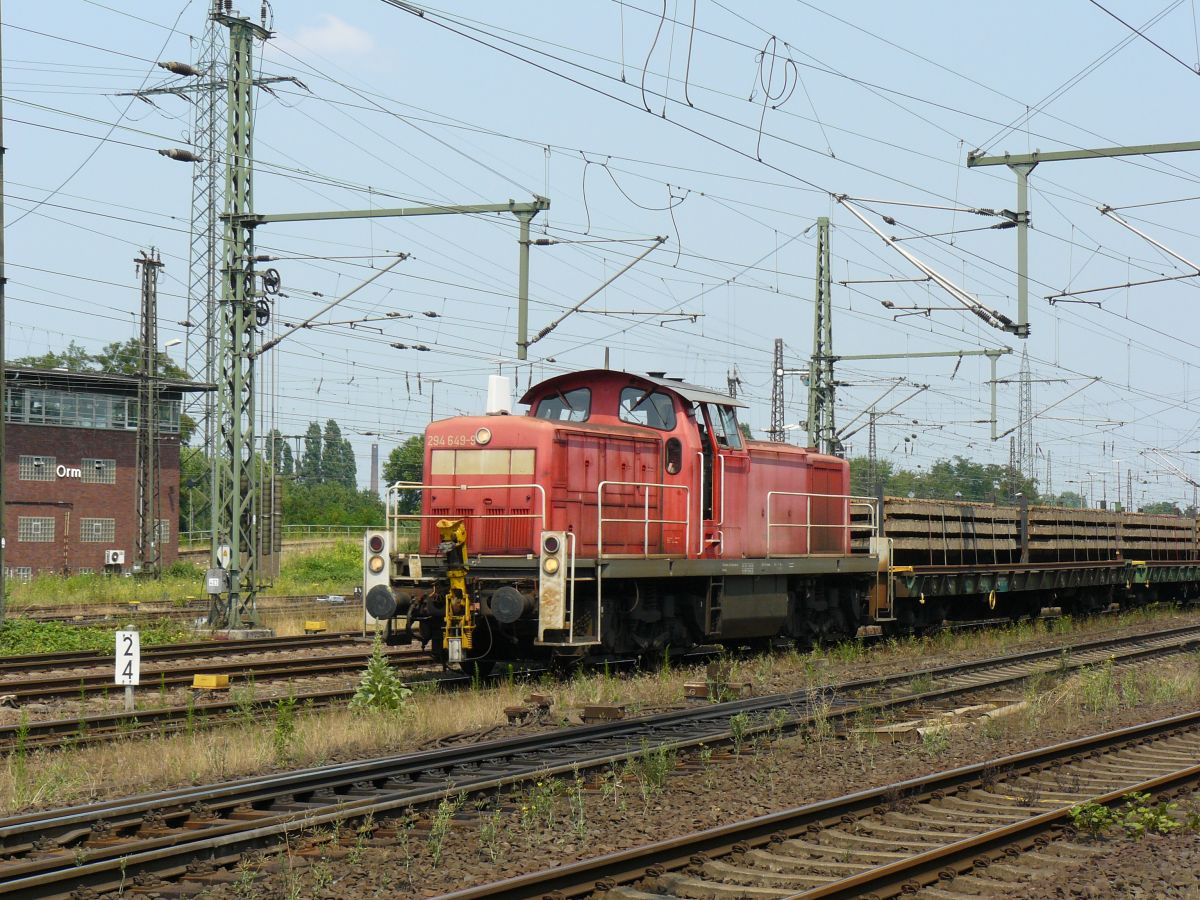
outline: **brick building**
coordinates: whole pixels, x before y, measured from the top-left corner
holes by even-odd
[[[138,377],[11,367],[5,369],[6,386],[5,433],[5,564],[9,577],[26,578],[38,573],[124,573],[133,567],[137,527],[137,469]],[[160,491],[159,536],[162,566],[169,566],[177,557],[180,474],[180,424],[183,393],[206,389],[202,385],[160,379],[159,446]]]

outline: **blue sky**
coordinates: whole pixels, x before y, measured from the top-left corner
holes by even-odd
[[[772,341],[783,338],[788,366],[801,366],[810,352],[816,217],[831,216],[834,280],[905,279],[919,273],[829,196],[848,193],[873,223],[988,306],[1015,317],[1015,233],[967,210],[1013,208],[1016,188],[1007,168],[966,169],[967,151],[1016,152],[1187,140],[1200,46],[1194,2],[1069,1],[964,10],[962,3],[697,2],[441,3],[420,17],[382,1],[346,4],[277,2],[261,72],[298,78],[258,97],[255,208],[262,212],[522,200],[544,193],[553,203],[534,230],[557,243],[533,249],[531,327],[535,334],[641,252],[654,234],[670,239],[531,349],[529,366],[514,361],[517,244],[512,216],[432,218],[264,227],[257,238],[285,282],[275,319],[297,321],[373,274],[395,251],[413,254],[326,319],[342,321],[398,313],[415,318],[313,329],[279,345],[266,378],[280,430],[299,434],[311,419],[337,418],[356,447],[363,482],[371,439],[386,452],[435,416],[481,410],[487,375],[500,369],[526,382],[569,369],[611,364],[633,371],[660,370],[719,388],[736,367],[756,433],[768,427]],[[1191,489],[1150,453],[1156,447],[1194,476],[1199,383],[1194,278],[1082,295],[1103,305],[1047,302],[1054,293],[1186,274],[1192,269],[1101,215],[1095,207],[1149,204],[1119,214],[1187,259],[1200,257],[1191,225],[1200,196],[1200,158],[1180,155],[1042,164],[1032,176],[1031,339],[1023,343],[959,311],[900,317],[882,305],[948,307],[954,301],[926,283],[835,285],[834,347],[843,354],[1014,347],[1000,365],[1000,432],[1016,425],[1018,355],[1027,344],[1035,380],[1035,433],[1040,465],[1051,455],[1054,489],[1116,493],[1116,468],[1136,471],[1135,499],[1191,499]],[[9,357],[129,338],[136,333],[135,255],[152,244],[163,252],[159,326],[164,341],[185,335],[192,167],[159,156],[158,148],[190,146],[190,105],[170,95],[148,104],[120,92],[177,83],[155,60],[194,60],[206,10],[204,1],[57,0],[4,6]],[[844,362],[838,416],[845,423],[901,377],[930,387],[879,424],[879,452],[912,467],[960,453],[985,462],[1007,462],[1008,443],[989,441],[987,362],[971,360]],[[805,416],[804,387],[788,379],[788,422]],[[851,451],[866,452],[866,431],[851,438]],[[428,345],[430,352],[392,349],[391,343]],[[1112,17],[1142,28],[1158,48]]]

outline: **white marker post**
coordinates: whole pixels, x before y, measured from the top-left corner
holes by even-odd
[[[134,686],[140,684],[140,634],[136,630],[116,631],[115,684],[125,685],[125,710],[131,713],[134,709]]]

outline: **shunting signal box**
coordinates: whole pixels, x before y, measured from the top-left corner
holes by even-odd
[[[391,618],[395,611],[395,600],[390,587],[391,563],[391,546],[390,533],[386,530],[369,529],[364,533],[363,576],[362,588],[364,600],[364,613],[366,625],[372,625],[378,621]]]

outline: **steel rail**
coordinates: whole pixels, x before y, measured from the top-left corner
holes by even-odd
[[[288,637],[251,638],[239,640],[209,640],[162,644],[143,647],[141,657],[143,661],[161,661],[231,653],[241,654],[264,653],[355,643],[365,640],[360,632],[333,632],[313,635],[300,635]],[[114,653],[106,650],[80,650],[25,654],[0,657],[0,676],[25,671],[57,668],[113,665]],[[0,682],[0,694],[4,686]]]
[[[1200,731],[1200,712],[1193,712],[1099,734],[809,804],[705,830],[441,895],[440,900],[475,900],[502,895],[508,900],[553,896],[573,899],[647,878],[659,879],[675,870],[702,866],[724,856],[748,852],[836,825],[854,824],[892,804],[898,796],[912,802],[949,795],[968,786],[982,785],[1001,771],[1009,781],[1065,760],[1086,763],[1086,758]],[[1194,764],[1146,779],[1133,778],[1119,788],[1067,803],[1040,815],[1031,811],[1028,818],[883,865],[788,895],[774,885],[773,896],[801,898],[889,897],[912,892],[953,870],[957,873],[983,868],[1004,848],[1064,823],[1077,802],[1112,803],[1135,791],[1160,792],[1200,780],[1200,765]],[[740,884],[719,885],[732,893]],[[654,896],[668,896],[652,890]]]
[[[992,859],[1014,844],[1030,845],[1039,836],[1050,830],[1068,824],[1073,803],[1028,819],[923,853],[906,860],[833,883],[826,887],[800,893],[794,896],[808,898],[841,898],[862,897],[865,890],[878,897],[893,897],[932,882],[944,880],[949,873],[964,874],[976,869],[985,869]],[[1200,782],[1200,763],[1091,797],[1084,801],[1104,805],[1113,804],[1134,793],[1156,794]]]
[[[745,730],[748,734],[806,726],[818,711],[829,720],[967,693],[999,683],[1012,683],[1051,669],[1036,664],[1060,656],[1063,647],[903,675],[864,679],[824,688],[742,700],[599,725],[554,730],[525,736],[175,790],[56,810],[40,811],[0,820],[0,846],[11,858],[0,862],[0,895],[44,897],[80,887],[109,888],[138,872],[172,878],[194,862],[228,864],[250,849],[272,845],[285,835],[347,819],[385,815],[463,792],[490,790],[538,777],[566,774],[622,761],[654,747],[691,748],[732,740],[730,717],[782,708],[790,713],[789,723],[763,723]],[[1121,639],[1090,642],[1068,664],[1060,660],[1054,669],[1064,672],[1113,657],[1118,663],[1185,651],[1200,645],[1200,628],[1175,629],[1128,638],[1126,653],[1110,653]],[[870,688],[901,686],[915,676],[943,673],[951,686],[921,693],[852,702],[845,695]],[[1025,660],[1024,671],[1014,671],[1014,660]],[[988,667],[1000,674],[998,678],[983,677]],[[88,843],[97,830],[104,840]]]
[[[63,719],[34,720],[21,724],[0,726],[0,753],[9,753],[18,749],[27,752],[44,748],[71,749],[89,744],[111,741],[115,738],[128,739],[145,736],[158,736],[226,724],[231,717],[245,714],[248,707],[244,702],[233,700],[196,703],[186,706],[171,706],[127,712],[103,713]],[[296,692],[292,696],[300,708],[321,708],[349,700],[355,692],[354,688]],[[269,713],[273,698],[260,698],[249,704],[249,708],[256,716],[263,711]]]
[[[0,753],[26,752],[44,748],[72,749],[88,744],[108,742],[115,738],[127,740],[146,737],[164,737],[171,734],[220,726],[248,715],[257,720],[271,714],[273,703],[282,698],[263,697],[249,701],[227,700],[145,709],[132,712],[100,713],[64,719],[40,720],[0,726]],[[325,708],[349,701],[356,692],[356,687],[294,692],[288,695],[305,711]],[[438,690],[472,687],[475,682],[470,676],[456,673],[405,682],[411,688],[432,686]],[[543,670],[517,670],[512,677],[524,678]],[[493,673],[488,680],[497,680],[509,677],[507,673]],[[425,664],[434,665],[435,661],[430,657]]]
[[[372,652],[370,646],[352,652],[315,656],[295,656],[282,659],[227,661],[206,661],[198,668],[209,674],[237,674],[256,679],[276,679],[340,673],[361,669]],[[11,696],[17,700],[37,700],[52,697],[105,693],[115,689],[111,672],[28,678],[0,683],[0,694]],[[143,691],[191,685],[195,668],[158,669],[141,672],[141,687]],[[432,655],[405,650],[388,650],[387,654],[392,666],[400,668],[411,668],[433,664]]]
[[[147,601],[143,603],[100,603],[88,605],[35,605],[11,608],[10,612],[13,618],[31,618],[38,621],[57,621],[69,624],[89,624],[97,622],[155,619],[183,619],[203,617],[208,609],[208,600],[194,600],[182,606],[166,601]],[[320,601],[326,594],[269,596],[264,598],[264,610],[293,611],[311,608],[329,608]],[[341,594],[346,604],[350,603],[351,595]]]

